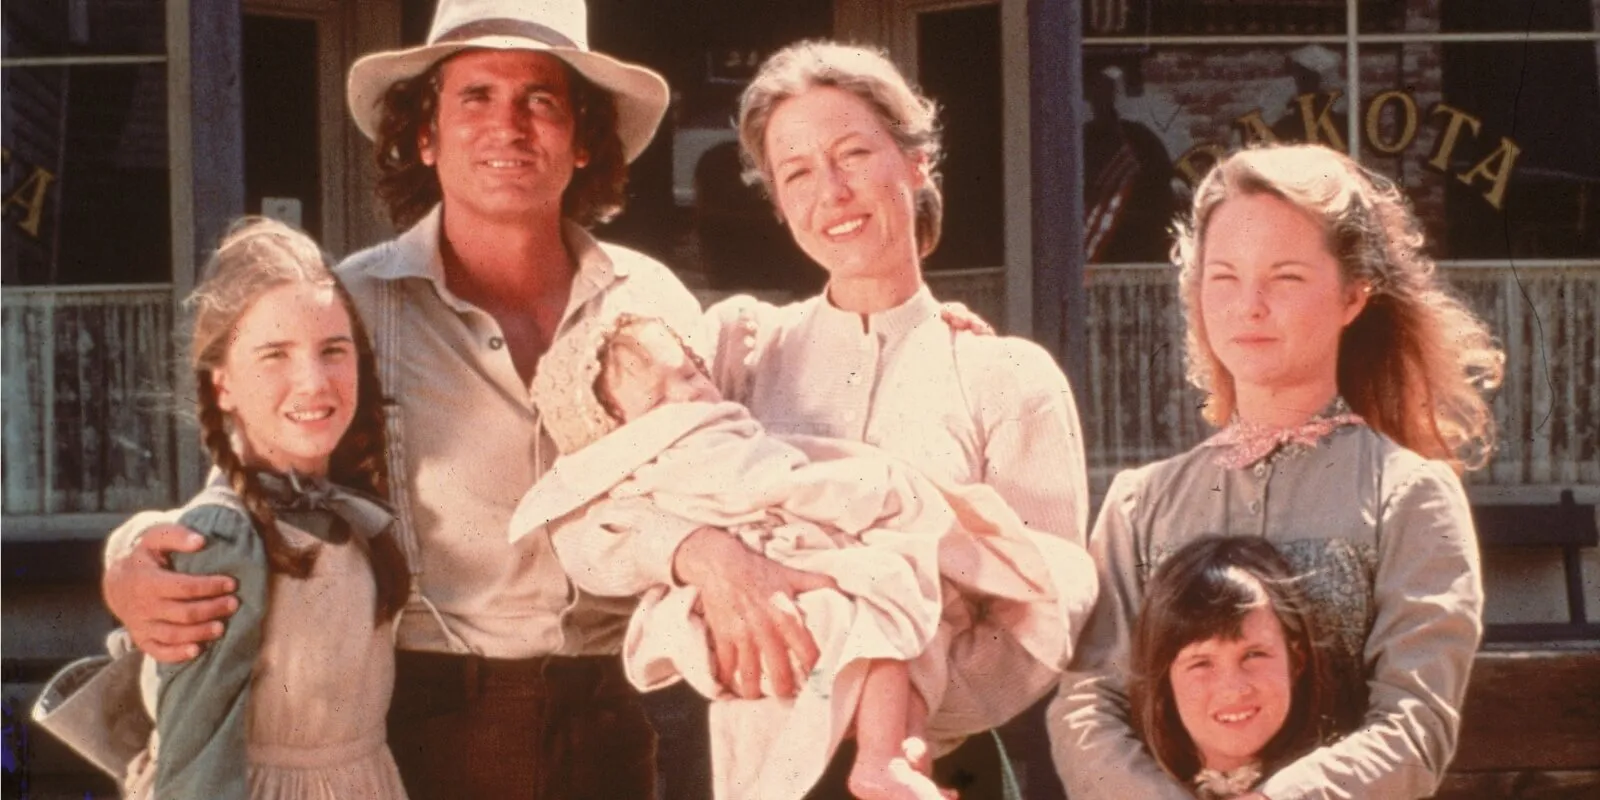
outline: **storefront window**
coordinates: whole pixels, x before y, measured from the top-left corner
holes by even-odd
[[[1192,188],[1218,156],[1261,140],[1314,141],[1346,152],[1398,182],[1418,214],[1448,283],[1487,322],[1506,354],[1506,375],[1493,400],[1500,438],[1491,468],[1468,476],[1469,483],[1519,487],[1594,481],[1597,408],[1594,346],[1595,298],[1600,296],[1600,3],[1595,0],[1487,0],[1479,2],[1329,0],[1289,2],[1086,0],[1084,6],[1085,204],[1087,217],[1089,378],[1082,390],[1091,475],[1100,487],[1115,470],[1191,447],[1209,434],[1192,412],[1203,400],[1183,379],[1183,321],[1169,259],[1171,221],[1191,200]]]
[[[3,166],[3,218],[0,233],[4,287],[4,506],[7,538],[57,535],[68,527],[40,527],[36,520],[60,514],[112,515],[171,503],[175,485],[174,403],[171,398],[172,262],[165,3],[153,0],[14,0],[3,5],[3,53],[0,58],[0,156]],[[84,522],[80,536],[104,532],[104,522]]]
[[[1401,183],[1423,219],[1438,257],[1448,260],[1600,258],[1600,4],[1587,0],[1453,4],[1415,0],[1404,3],[1332,2],[1242,3],[1238,2],[1122,3],[1106,1],[1085,4],[1085,192],[1088,260],[1098,264],[1164,261],[1170,242],[1164,231],[1192,187],[1220,154],[1262,140],[1315,141],[1350,153]],[[1370,35],[1344,36],[1352,13]]]
[[[4,56],[5,60],[67,56],[164,56],[166,50],[165,0],[14,0],[0,7],[4,31]]]
[[[157,283],[170,280],[171,246],[169,207],[164,4],[159,2],[34,2],[4,4],[4,57],[0,64],[3,129],[3,282],[8,286]]]
[[[1600,257],[1600,91],[1596,79],[1596,47],[1593,43],[1553,42],[1536,46],[1506,42],[1381,45],[1362,50],[1363,107],[1360,122],[1363,162],[1399,181],[1424,221],[1438,257],[1449,259],[1563,259]]]
[[[917,79],[921,89],[939,105],[944,159],[941,165],[944,212],[940,245],[923,263],[926,270],[998,267],[1005,262],[1004,237],[1003,103],[1000,5],[993,4],[926,11],[917,15],[918,57]]]
[[[1342,53],[1321,45],[1192,46],[1176,45],[1085,49],[1085,102],[1089,109],[1084,131],[1085,191],[1087,251],[1091,263],[1151,262],[1164,260],[1170,244],[1166,231],[1188,190],[1224,152],[1243,143],[1272,139],[1321,142],[1344,150],[1346,146],[1348,109]]]

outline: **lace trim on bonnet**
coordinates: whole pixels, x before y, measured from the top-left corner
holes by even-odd
[[[531,386],[531,396],[543,425],[563,455],[579,450],[617,428],[619,424],[603,407],[595,393],[595,383],[601,372],[599,356],[602,346],[616,333],[618,314],[603,317],[583,319],[555,340],[539,361]]]
[[[601,373],[600,352],[614,335],[625,316],[629,325],[651,322],[664,326],[689,348],[687,340],[664,320],[656,316],[619,312],[582,320],[558,338],[541,358],[531,385],[532,400],[546,429],[563,456],[578,451],[620,427],[620,423],[609,414],[595,393],[595,384]]]

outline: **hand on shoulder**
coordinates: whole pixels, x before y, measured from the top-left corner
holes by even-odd
[[[107,608],[126,626],[137,648],[161,663],[174,663],[197,657],[201,644],[220,638],[224,630],[223,621],[238,609],[238,601],[232,594],[236,587],[234,579],[225,575],[187,575],[172,570],[172,555],[199,552],[207,543],[204,536],[177,524],[160,524],[139,534],[130,552],[109,562],[101,583]]]

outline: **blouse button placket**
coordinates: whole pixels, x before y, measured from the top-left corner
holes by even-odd
[[[1254,496],[1248,504],[1249,513],[1255,518],[1255,523],[1259,535],[1263,536],[1267,534],[1264,507],[1272,472],[1272,468],[1268,460],[1264,459],[1256,464],[1251,470],[1256,478]]]
[[[867,423],[872,415],[871,387],[875,382],[880,348],[876,336],[868,335],[860,338],[861,345],[856,354],[857,362],[845,380],[851,396],[850,410],[843,416],[850,427],[850,439],[865,440]]]

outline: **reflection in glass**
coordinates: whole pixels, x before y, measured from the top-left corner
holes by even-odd
[[[1090,263],[1162,260],[1168,240],[1143,231],[1124,243],[1117,238],[1142,212],[1154,217],[1170,203],[1152,176],[1160,173],[1161,150],[1169,157],[1180,209],[1185,193],[1226,150],[1256,141],[1312,141],[1342,150],[1354,149],[1364,161],[1397,180],[1415,205],[1438,257],[1457,258],[1600,258],[1600,79],[1594,42],[1442,43],[1364,44],[1360,68],[1361,99],[1353,104],[1347,96],[1344,51],[1318,44],[1299,46],[1087,47],[1085,100],[1091,119],[1085,130],[1085,185]],[[1136,229],[1158,230],[1153,221]]]
[[[1089,263],[1150,262],[1165,260],[1171,242],[1165,232],[1178,208],[1172,184],[1172,160],[1160,137],[1144,123],[1119,118],[1116,99],[1125,93],[1125,81],[1121,68],[1110,66],[1085,75],[1085,94],[1093,116],[1082,129],[1085,170],[1085,252]]]
[[[4,193],[3,275],[5,285],[117,284],[169,281],[171,252],[165,67],[159,64],[58,67],[9,67],[0,72],[3,88]]]
[[[1311,141],[1346,149],[1348,107],[1343,52],[1316,44],[1303,46],[1200,46],[1086,47],[1084,96],[1089,118],[1084,130],[1086,231],[1090,263],[1165,261],[1170,242],[1167,229],[1173,214],[1185,204],[1188,190],[1225,151],[1255,141]]]

